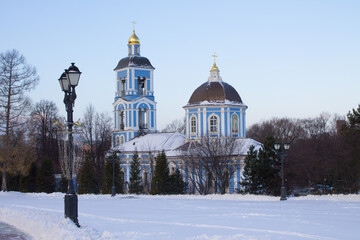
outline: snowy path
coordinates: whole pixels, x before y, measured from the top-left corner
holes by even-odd
[[[6,222],[13,225],[37,239],[166,239],[289,239],[317,239],[321,240],[340,239],[359,239],[360,229],[360,195],[325,197],[315,197],[295,198],[280,202],[278,198],[268,197],[232,195],[218,196],[127,196],[122,195],[112,198],[107,195],[79,195],[79,221],[81,225],[80,229],[76,228],[69,220],[63,218],[63,194],[38,194],[0,193],[0,221]]]
[[[0,240],[31,240],[31,238],[25,234],[21,232],[18,231],[18,229],[16,229],[10,225],[0,222]]]

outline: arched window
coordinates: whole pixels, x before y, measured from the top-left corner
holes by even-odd
[[[239,127],[239,123],[238,116],[237,114],[233,114],[231,120],[232,118],[231,122],[232,120],[231,124],[232,123],[231,125],[232,133],[238,133]]]
[[[196,134],[197,130],[197,120],[195,116],[191,116],[190,121],[190,133],[192,134]]]
[[[116,136],[115,147],[119,146],[120,144],[120,136]]]
[[[139,128],[140,130],[145,129],[149,128],[148,127],[148,112],[146,108],[139,108],[138,114],[139,124]]]
[[[124,130],[124,111],[119,111],[118,118],[119,116],[118,121],[118,129],[123,130]]]
[[[218,117],[216,115],[212,115],[209,119],[209,133],[212,134],[217,134],[218,132]]]
[[[120,139],[120,144],[122,144],[126,141],[125,140],[124,136],[121,136]]]

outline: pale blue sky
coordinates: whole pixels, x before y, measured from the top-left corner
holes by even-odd
[[[183,108],[196,88],[207,80],[213,61],[211,56],[215,50],[218,56],[217,63],[223,80],[235,87],[248,108],[247,113],[247,126],[274,117],[306,118],[316,116],[323,112],[345,114],[360,103],[360,1],[303,0],[293,1],[150,1],[35,1],[1,0],[0,5],[0,20],[1,24],[0,53],[13,48],[23,53],[29,62],[37,68],[41,79],[39,85],[30,95],[36,103],[42,98],[56,102],[61,114],[65,116],[63,96],[57,80],[64,69],[74,62],[83,73],[77,91],[78,97],[74,108],[75,119],[81,118],[87,106],[92,103],[97,111],[111,113],[115,89],[115,75],[113,70],[120,59],[127,56],[127,42],[132,32],[132,21],[136,21],[136,31],[141,43],[141,55],[147,57],[156,69],[154,73],[155,87],[155,98],[157,102],[158,129],[162,129],[167,123],[184,116]]]

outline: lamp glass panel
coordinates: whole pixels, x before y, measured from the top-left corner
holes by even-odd
[[[62,91],[67,91],[65,92],[69,91],[69,82],[67,77],[63,76],[59,79],[59,80]]]
[[[274,148],[277,150],[281,149],[280,148],[280,144],[276,143],[275,145],[274,143]]]
[[[284,148],[285,150],[289,150],[290,146],[290,144],[286,143],[285,145],[284,143]]]
[[[67,71],[67,73],[66,74],[70,81],[71,86],[77,86],[79,81],[80,76],[80,72],[71,71]]]

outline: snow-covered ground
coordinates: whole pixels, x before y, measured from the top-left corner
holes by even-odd
[[[185,239],[212,239],[216,240],[255,239],[360,239],[360,195],[313,196],[290,198],[286,201],[279,201],[279,197],[237,195],[181,196],[144,196],[118,195],[112,198],[108,195],[79,195],[79,222],[82,228],[78,228],[69,220],[64,218],[64,205],[63,200],[64,194],[59,193],[49,194],[26,194],[15,192],[0,192],[0,220],[15,227],[28,234],[35,239]]]

